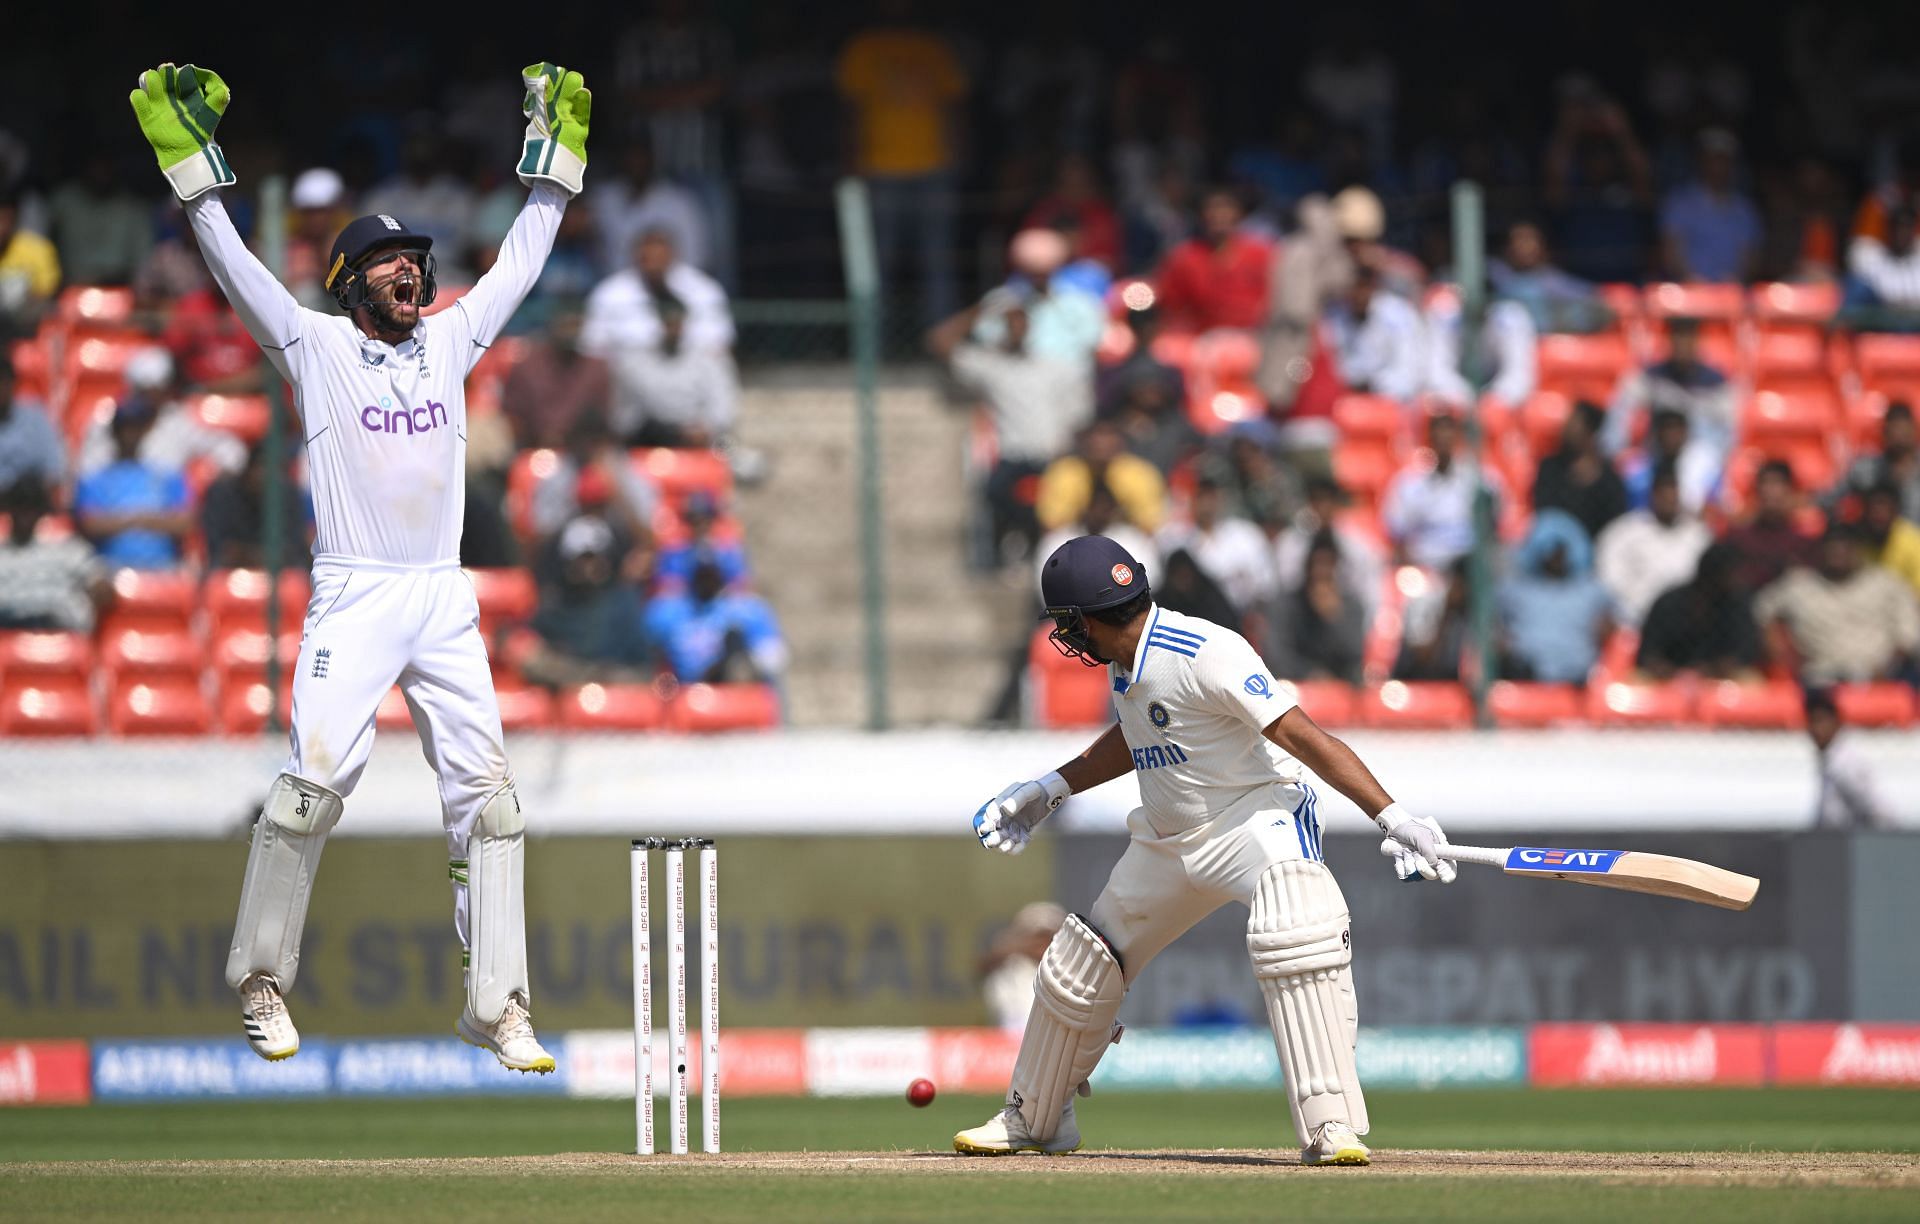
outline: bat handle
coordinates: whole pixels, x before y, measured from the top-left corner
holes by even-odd
[[[1447,855],[1458,862],[1504,868],[1510,849],[1469,846],[1450,843],[1447,848]]]

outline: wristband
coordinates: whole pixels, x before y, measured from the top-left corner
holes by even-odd
[[[1384,808],[1373,818],[1376,824],[1384,831],[1390,834],[1394,828],[1410,819],[1397,802],[1390,802],[1388,806]]]
[[[1038,780],[1047,795],[1049,813],[1058,808],[1073,792],[1059,771],[1053,771]]]

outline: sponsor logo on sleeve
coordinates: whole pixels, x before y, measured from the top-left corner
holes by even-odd
[[[1265,698],[1273,696],[1271,684],[1264,673],[1255,673],[1248,676],[1243,683],[1243,687],[1249,694]]]

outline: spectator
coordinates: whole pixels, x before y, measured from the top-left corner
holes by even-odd
[[[1911,590],[1890,572],[1864,563],[1860,528],[1849,524],[1833,524],[1823,538],[1818,567],[1794,569],[1758,594],[1753,607],[1773,659],[1797,673],[1804,683],[1816,684],[1913,678],[1915,652],[1920,649],[1920,609]]]
[[[1430,370],[1425,326],[1419,311],[1410,301],[1384,290],[1376,270],[1360,264],[1345,295],[1334,302],[1326,317],[1341,378],[1350,389],[1383,395],[1410,406],[1428,385]]]
[[[1903,581],[1920,597],[1920,526],[1901,516],[1899,489],[1889,481],[1867,489],[1861,496],[1861,518],[1862,541],[1867,559]]]
[[[368,191],[361,205],[365,213],[389,215],[403,220],[412,231],[433,237],[438,280],[443,286],[471,283],[472,270],[465,247],[479,201],[472,186],[450,171],[448,164],[449,143],[434,116],[418,115],[411,122],[402,146],[400,170]]]
[[[560,448],[578,421],[589,416],[604,419],[611,403],[611,384],[607,362],[581,351],[583,317],[578,302],[563,304],[555,313],[543,337],[532,338],[506,378],[500,402],[511,428],[516,449]]]
[[[302,306],[325,313],[338,313],[338,306],[324,285],[332,241],[351,217],[347,215],[345,185],[339,174],[330,168],[318,167],[303,171],[292,183],[288,201],[292,210],[286,242],[284,282]],[[196,255],[193,261],[205,265]]]
[[[1648,508],[1634,510],[1613,521],[1596,539],[1596,573],[1614,600],[1620,623],[1637,630],[1659,594],[1687,580],[1695,572],[1699,558],[1711,542],[1711,532],[1697,516],[1685,510],[1679,491],[1678,478],[1671,464],[1664,464],[1653,470]]]
[[[1474,369],[1465,370],[1460,346],[1461,312],[1458,292],[1441,292],[1431,295],[1422,320],[1429,360],[1428,388],[1443,401],[1463,409],[1479,399],[1478,386],[1493,399],[1509,405],[1523,404],[1537,388],[1537,333],[1529,311],[1513,301],[1494,301],[1487,309],[1478,340]]]
[[[1902,206],[1889,211],[1885,239],[1857,235],[1850,244],[1848,254],[1849,279],[1841,318],[1865,330],[1910,331],[1920,325],[1915,313],[1920,311],[1920,244],[1915,243],[1916,219],[1913,209]]]
[[[1667,194],[1661,208],[1663,262],[1671,279],[1684,282],[1745,283],[1755,278],[1763,234],[1760,213],[1749,198],[1735,184],[1737,139],[1725,129],[1711,128],[1699,134],[1698,179]]]
[[[1274,453],[1275,430],[1265,419],[1240,423],[1199,456],[1196,466],[1198,475],[1217,484],[1224,492],[1224,512],[1229,516],[1259,523],[1283,520],[1302,501],[1302,487],[1293,467],[1281,464]]]
[[[1069,447],[1075,431],[1091,416],[1091,372],[1083,363],[1038,357],[1026,350],[1028,315],[1012,296],[998,290],[986,300],[950,318],[929,332],[925,341],[932,354],[948,363],[957,384],[983,399],[996,433],[997,457],[983,490],[992,521],[993,540],[1003,559],[1025,559],[1041,532],[1029,484]],[[1001,343],[990,347],[969,339],[981,314],[990,307],[1003,313]],[[1062,521],[1078,516],[1082,507],[1061,510]]]
[[[1159,605],[1181,613],[1229,626],[1235,623],[1239,613],[1217,582],[1207,574],[1193,555],[1182,547],[1166,555],[1163,562],[1164,580],[1153,584],[1153,596]]]
[[[664,294],[654,302],[663,332],[657,344],[618,350],[610,361],[614,398],[609,421],[629,446],[718,447],[726,443],[737,414],[738,378],[730,351],[692,346],[686,342],[687,310],[677,299]]]
[[[1502,585],[1498,597],[1500,620],[1500,674],[1507,678],[1551,683],[1584,684],[1612,627],[1607,589],[1590,573],[1592,545],[1582,525],[1565,511],[1549,509],[1537,513],[1515,559],[1515,570]]]
[[[97,608],[110,596],[103,568],[83,539],[63,532],[42,540],[39,525],[52,509],[48,490],[37,476],[30,475],[0,491],[0,509],[9,514],[7,535],[0,543],[0,629],[58,630],[91,633]]]
[[[561,218],[552,245],[529,293],[507,322],[503,335],[526,336],[544,332],[556,314],[578,307],[601,279],[601,250],[588,209],[569,209]],[[476,216],[470,235],[476,272],[482,277],[496,265],[503,245],[526,199],[525,187],[509,175],[500,182]]]
[[[1106,328],[1107,316],[1103,298],[1064,282],[1058,276],[1070,253],[1069,243],[1059,232],[1049,229],[1027,229],[1016,235],[1010,247],[1010,263],[1016,277],[1008,288],[1022,303],[1027,319],[1026,349],[1038,357],[1083,363],[1090,363]],[[990,347],[1000,342],[1001,315],[988,311],[977,322],[973,338]]]
[[[1558,268],[1552,263],[1544,232],[1536,221],[1522,220],[1510,226],[1502,256],[1489,260],[1488,277],[1495,294],[1527,308],[1539,332],[1588,332],[1603,329],[1612,315],[1598,300],[1593,285]]]
[[[1503,494],[1495,478],[1462,454],[1461,424],[1455,415],[1437,411],[1428,419],[1428,447],[1390,482],[1382,502],[1382,523],[1393,546],[1395,564],[1409,563],[1437,571],[1446,569],[1470,552],[1476,539],[1474,504],[1477,492],[1485,489],[1497,506]]]
[[[1041,526],[1049,531],[1083,519],[1095,490],[1104,487],[1117,499],[1124,521],[1146,533],[1158,532],[1167,517],[1167,492],[1157,467],[1126,450],[1124,437],[1113,422],[1094,421],[1080,434],[1075,450],[1045,467],[1037,492],[1035,511]]]
[[[583,351],[610,361],[621,350],[639,350],[659,345],[665,332],[659,305],[669,297],[681,303],[686,313],[681,344],[701,351],[728,351],[734,343],[735,331],[727,295],[716,280],[678,258],[671,236],[657,229],[644,232],[633,247],[633,266],[611,275],[594,288],[588,299],[580,343]]]
[[[1601,94],[1589,79],[1571,76],[1562,82],[1559,114],[1544,160],[1544,198],[1555,219],[1557,245],[1567,270],[1594,282],[1638,282],[1646,273],[1652,186],[1651,167],[1621,105]]]
[[[1717,450],[1691,437],[1689,419],[1682,413],[1669,409],[1655,409],[1644,445],[1620,456],[1619,465],[1630,509],[1644,509],[1649,503],[1651,475],[1660,465],[1673,465],[1680,485],[1682,505],[1690,512],[1700,513],[1716,499],[1720,485],[1721,470]]]
[[[531,518],[536,538],[544,542],[584,509],[594,509],[622,532],[632,547],[640,547],[651,539],[650,525],[658,494],[649,481],[637,470],[601,415],[584,412],[574,423],[552,472],[536,483],[531,496]]]
[[[1124,360],[1097,373],[1096,392],[1099,418],[1115,422],[1125,437],[1127,447],[1166,475],[1201,447],[1202,440],[1186,413],[1186,388],[1184,372],[1153,354],[1153,342],[1159,333],[1159,314],[1151,305],[1143,309],[1128,309],[1126,322],[1134,337],[1133,349]]]
[[[59,261],[68,283],[86,285],[129,285],[153,241],[149,203],[127,189],[116,165],[110,145],[92,144],[86,154],[81,176],[54,189],[47,202],[51,225],[49,234],[58,249]]]
[[[1304,581],[1307,551],[1322,536],[1331,541],[1338,554],[1340,582],[1360,598],[1369,622],[1379,602],[1386,560],[1374,537],[1344,521],[1342,510],[1351,500],[1331,477],[1313,476],[1305,482],[1305,505],[1287,518],[1263,520],[1272,539],[1277,583],[1284,591],[1298,588]]]
[[[192,391],[219,394],[245,394],[259,391],[263,387],[264,364],[258,347],[217,285],[208,284],[176,300],[160,341],[171,354],[182,382]]]
[[[726,579],[719,565],[705,558],[695,563],[687,591],[659,595],[646,607],[645,626],[677,678],[684,683],[775,682],[783,672],[788,654],[771,608],[757,595],[726,591]]]
[[[696,193],[658,174],[651,139],[642,133],[627,141],[618,174],[597,180],[587,194],[588,212],[602,244],[601,267],[606,273],[620,270],[641,235],[654,230],[667,235],[676,251],[691,265],[710,272],[709,224]]]
[[[1920,436],[1917,432],[1913,410],[1906,401],[1896,400],[1887,405],[1881,424],[1882,440],[1879,454],[1864,454],[1854,460],[1840,491],[1860,491],[1882,483],[1891,483],[1900,490],[1900,513],[1908,519],[1920,523]]]
[[[1016,1037],[1023,1033],[1030,1017],[1034,998],[1034,985],[1040,960],[1067,917],[1066,909],[1053,902],[1039,901],[1022,906],[1010,925],[996,935],[979,961],[978,970],[990,1017],[998,1028]]]
[[[1733,545],[1721,541],[1704,550],[1692,579],[1661,594],[1651,606],[1641,631],[1635,666],[1642,675],[1655,680],[1667,680],[1681,672],[1693,672],[1715,680],[1757,680],[1763,652],[1748,590],[1738,586],[1739,553]]]
[[[1815,827],[1829,829],[1891,829],[1899,827],[1879,785],[1874,769],[1852,734],[1846,731],[1831,691],[1823,689],[1808,690],[1804,704],[1808,734],[1816,752],[1819,786],[1814,815]]]
[[[1790,568],[1816,564],[1819,544],[1798,525],[1799,499],[1791,466],[1783,460],[1770,460],[1761,467],[1755,481],[1755,507],[1745,523],[1727,529],[1722,538],[1732,551],[1732,588],[1749,596],[1775,581]]]
[[[1083,535],[1101,535],[1120,543],[1145,571],[1156,590],[1160,577],[1160,554],[1151,536],[1126,520],[1119,501],[1103,480],[1093,485],[1082,518],[1076,522],[1063,524],[1049,531],[1035,550],[1036,561],[1041,569],[1056,549],[1070,539]],[[1025,659],[1025,641],[1023,637],[1021,651],[1022,667]]]
[[[1654,457],[1675,459],[1681,464],[1684,489],[1690,506],[1698,509],[1716,481],[1733,442],[1736,418],[1734,387],[1724,372],[1707,363],[1700,354],[1700,326],[1698,320],[1675,317],[1668,322],[1669,354],[1664,360],[1625,375],[1617,388],[1603,430],[1603,443],[1608,453],[1618,456],[1627,450],[1637,430],[1654,414],[1665,411],[1682,415],[1694,449],[1684,454],[1675,449],[1656,450]],[[1649,424],[1649,450],[1657,447],[1656,429]]]
[[[1167,327],[1177,332],[1202,332],[1218,327],[1256,329],[1266,320],[1272,253],[1268,243],[1238,229],[1245,211],[1238,197],[1231,189],[1213,188],[1203,198],[1200,211],[1200,233],[1172,249],[1156,274],[1156,298]]]
[[[61,283],[61,269],[55,246],[44,237],[19,227],[19,195],[10,189],[0,188],[0,345],[15,338],[33,336]]]
[[[1083,154],[1070,154],[1060,162],[1050,191],[1029,209],[1024,223],[1027,228],[1051,226],[1056,227],[1069,220],[1077,232],[1079,257],[1098,262],[1111,273],[1121,266],[1121,236],[1118,215],[1105,197],[1092,161]]]
[[[120,402],[111,419],[115,462],[77,482],[73,504],[78,527],[109,565],[148,569],[167,569],[181,564],[183,543],[193,527],[190,497],[184,477],[180,470],[151,467],[139,460],[140,448],[157,415],[151,402],[130,397]]]
[[[288,463],[284,464],[275,488],[280,502],[279,533],[271,560],[264,542],[264,524],[268,499],[266,447],[260,442],[246,452],[242,471],[223,475],[207,487],[200,508],[200,523],[205,542],[207,564],[211,568],[306,568],[310,560],[310,505]]]
[[[679,513],[688,533],[685,540],[662,548],[654,565],[654,577],[658,591],[685,591],[690,585],[694,566],[703,560],[716,565],[729,589],[744,589],[749,580],[749,566],[745,550],[737,533],[724,540],[715,532],[720,516],[720,505],[711,492],[702,489],[689,493]]]
[[[526,677],[535,683],[556,686],[598,682],[645,680],[651,670],[652,651],[642,625],[643,611],[636,586],[625,578],[630,541],[602,515],[585,511],[568,519],[542,548],[534,570],[539,586],[539,605],[532,625],[541,642],[522,664]]]
[[[1276,628],[1276,675],[1299,679],[1331,679],[1357,685],[1361,679],[1368,616],[1362,598],[1341,577],[1341,549],[1329,532],[1322,531],[1308,546],[1302,580],[1281,599]]]
[[[1046,228],[1059,234],[1066,243],[1067,251],[1066,262],[1052,278],[1059,287],[1077,289],[1093,297],[1101,303],[1103,324],[1106,318],[1106,303],[1113,286],[1114,277],[1106,263],[1085,254],[1083,232],[1079,221],[1070,213],[1053,218]]]
[[[214,474],[238,473],[247,463],[247,447],[236,435],[206,426],[178,395],[172,357],[165,348],[154,346],[136,351],[128,361],[124,372],[127,394],[156,406],[157,417],[142,443],[138,458],[152,469],[186,471],[198,460]],[[79,451],[77,467],[82,476],[101,470],[116,458],[110,418],[94,417]]]
[[[1459,682],[1469,634],[1470,583],[1468,558],[1461,557],[1452,564],[1447,573],[1423,584],[1425,589],[1406,603],[1402,643],[1392,670],[1394,680]]]
[[[836,70],[837,84],[851,114],[855,144],[853,167],[869,184],[882,284],[900,283],[898,254],[908,231],[913,231],[924,320],[946,319],[957,296],[953,268],[959,151],[964,138],[963,109],[971,84],[960,60],[944,37],[917,24],[910,0],[882,0],[878,22],[856,33],[841,51]]]
[[[1354,185],[1339,191],[1328,203],[1343,247],[1355,266],[1373,269],[1378,275],[1381,287],[1412,302],[1419,300],[1426,286],[1426,271],[1414,256],[1387,245],[1383,240],[1386,230],[1386,213],[1379,196],[1367,187]]]
[[[1238,613],[1234,623],[1260,617],[1278,590],[1273,554],[1263,532],[1247,519],[1227,514],[1225,488],[1215,479],[1202,476],[1192,496],[1189,521],[1172,523],[1160,532],[1158,542],[1162,552],[1185,551],[1223,591]]]
[[[1588,400],[1576,401],[1564,425],[1559,450],[1541,460],[1535,476],[1531,502],[1536,510],[1557,509],[1569,513],[1582,525],[1591,540],[1597,540],[1603,528],[1628,510],[1626,487],[1600,447],[1600,438],[1605,412]]]
[[[44,406],[36,399],[18,395],[14,365],[5,348],[0,348],[0,496],[25,479],[36,479],[44,490],[56,489],[65,479],[66,459],[61,439]]]
[[[193,294],[210,289],[214,285],[192,229],[181,208],[162,205],[155,240],[132,279],[138,318],[152,331],[163,326],[170,315],[173,304]],[[318,257],[323,260],[338,226],[325,239]],[[330,295],[325,295],[324,309],[337,314],[338,308]],[[247,219],[242,215],[234,217],[237,226]]]

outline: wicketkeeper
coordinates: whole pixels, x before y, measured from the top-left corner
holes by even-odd
[[[129,99],[162,169],[184,206],[212,274],[275,369],[291,383],[303,433],[316,519],[312,589],[294,675],[290,753],[255,826],[226,974],[242,1000],[244,1029],[254,1051],[271,1061],[294,1055],[300,1042],[283,998],[295,983],[308,900],[322,849],[369,757],[380,699],[398,682],[439,785],[459,934],[466,951],[465,1006],[456,1031],[516,1071],[550,1072],[556,1066],[531,1029],[523,894],[524,822],[510,775],[474,590],[459,568],[467,426],[463,381],[534,284],[569,201],[582,187],[591,100],[579,74],[545,62],[524,69],[526,131],[517,175],[532,190],[492,269],[463,297],[430,319],[421,315],[437,293],[431,240],[390,215],[364,216],[348,225],[334,242],[324,282],[346,317],[305,310],[243,245],[216,191],[236,180],[214,136],[231,95],[213,71],[168,63],[143,73]]]
[[[1057,649],[1109,672],[1117,721],[1081,755],[1043,778],[1010,786],[979,809],[972,824],[984,847],[1017,853],[1036,825],[1073,794],[1135,771],[1143,803],[1127,819],[1132,840],[1087,915],[1071,914],[1040,960],[1031,1010],[1004,1108],[985,1124],[955,1135],[954,1147],[963,1153],[1072,1152],[1081,1145],[1072,1105],[1118,1031],[1115,1021],[1128,986],[1161,949],[1229,901],[1249,907],[1247,946],[1274,1035],[1303,1164],[1368,1164],[1368,1117],[1355,1065],[1358,1016],[1350,968],[1352,954],[1347,905],[1322,856],[1315,790],[1303,779],[1303,764],[1360,807],[1389,835],[1381,845],[1401,878],[1454,879],[1445,836],[1433,819],[1413,817],[1392,799],[1354,752],[1310,720],[1239,632],[1154,605],[1144,570],[1122,546],[1102,536],[1082,536],[1057,548],[1042,569],[1042,595]]]

